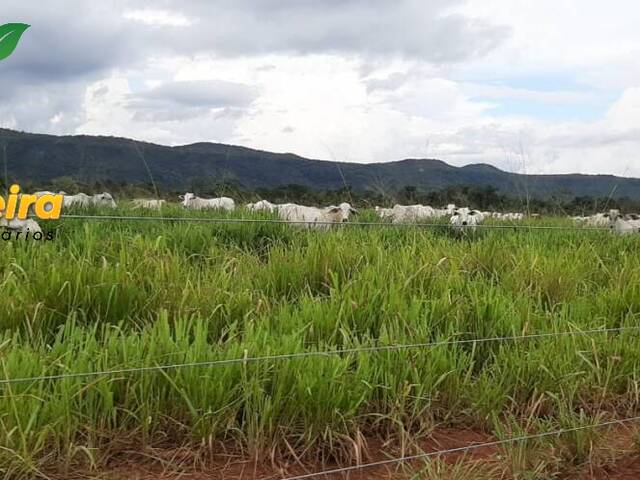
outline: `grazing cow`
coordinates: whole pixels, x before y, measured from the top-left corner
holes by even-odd
[[[590,227],[605,227],[609,225],[609,214],[598,213],[587,218],[586,225]]]
[[[35,220],[31,219],[25,219],[23,220],[15,218],[11,220],[7,220],[6,218],[0,218],[0,227],[3,227],[9,230],[16,231],[23,233],[43,233],[39,225]]]
[[[300,222],[300,225],[308,227],[315,226],[320,226],[315,223],[324,221],[323,216],[323,210],[318,208],[298,205],[290,203],[278,205],[278,212],[281,219],[290,222]]]
[[[603,216],[608,219],[608,225],[611,230],[617,234],[622,235],[628,235],[638,233],[640,232],[640,218],[635,215],[629,215],[625,217],[621,214],[619,210],[611,210]]]
[[[147,209],[153,209],[160,210],[166,202],[165,200],[149,199],[134,199],[132,203],[132,209],[138,209],[142,208]]]
[[[424,219],[433,218],[437,215],[435,211],[431,206],[415,205],[405,206],[396,204],[393,208],[392,211],[393,224],[415,222]]]
[[[455,204],[448,204],[445,208],[439,209],[434,209],[434,217],[439,219],[452,216],[455,212],[457,208]]]
[[[103,207],[118,208],[115,201],[111,194],[107,193],[108,192],[104,192],[99,194],[95,194],[91,196],[90,204],[97,207]]]
[[[478,210],[469,209],[469,213],[474,212],[473,215],[476,217],[477,223],[478,224],[484,221],[486,217],[485,213]]]
[[[76,206],[81,207],[86,207],[92,204],[92,197],[83,193],[79,193],[75,195],[64,195],[63,204],[64,208]]]
[[[455,204],[448,204],[445,210],[446,210],[447,214],[449,215],[453,215],[457,209],[457,208]]]
[[[358,213],[359,212],[348,203],[347,202],[343,202],[337,207],[342,210],[345,220],[342,221],[348,221],[350,215],[357,215]],[[329,207],[327,208],[331,208],[333,207]]]
[[[492,215],[494,219],[495,218],[503,220],[512,221],[519,221],[524,219],[524,214],[522,213],[498,213],[497,215],[495,211]]]
[[[590,217],[584,216],[574,216],[569,218],[576,224],[581,225],[585,225],[589,218]]]
[[[255,203],[251,203],[247,204],[246,209],[253,211],[262,211],[275,212],[278,206],[266,200],[262,200]]]
[[[457,208],[450,219],[450,223],[456,231],[470,230],[475,231],[477,226],[484,220],[481,212],[467,208]]]
[[[376,205],[375,210],[375,211],[379,218],[393,218],[393,209],[387,208],[382,208]]]
[[[448,209],[444,208],[446,209],[434,209],[433,217],[438,219],[450,216],[451,214]]]
[[[278,212],[281,219],[290,222],[294,222],[304,227],[311,228],[327,228],[332,224],[340,224],[348,221],[351,214],[357,214],[357,211],[347,203],[344,203],[339,206],[332,206],[322,209],[314,207],[302,206],[294,204],[288,204],[278,205]]]
[[[180,197],[183,201],[182,203],[183,207],[196,210],[209,209],[219,209],[227,211],[233,211],[235,208],[235,203],[233,199],[226,197],[207,199],[201,198],[196,196],[192,193],[186,193],[185,195]]]

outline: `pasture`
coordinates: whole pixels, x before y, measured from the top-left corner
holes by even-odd
[[[0,384],[0,470],[5,478],[41,478],[99,471],[130,451],[146,452],[185,447],[203,469],[219,453],[280,465],[307,465],[309,471],[367,460],[367,446],[377,445],[391,457],[413,454],[440,429],[477,432],[495,440],[635,416],[640,410],[640,331],[444,344],[431,347],[348,353],[81,377],[77,373],[370,347],[640,326],[640,241],[637,236],[619,237],[605,231],[484,229],[467,236],[455,235],[447,228],[344,226],[322,231],[277,224],[219,224],[165,221],[92,221],[64,219],[40,224],[45,231],[56,231],[54,242],[0,242],[0,356],[2,380],[63,374],[65,378]],[[492,464],[499,478],[562,478],[587,463],[602,465],[616,461],[616,454],[606,450],[607,430],[588,430],[505,446]],[[241,211],[225,213],[193,212],[172,205],[160,212],[141,212],[124,205],[114,213],[128,215],[268,219],[276,216]],[[453,467],[432,462],[418,474],[429,479],[436,467],[450,472]],[[535,225],[574,226],[568,219],[539,219]],[[372,210],[361,214],[360,221],[379,221]],[[112,215],[115,211],[88,211],[84,213]]]

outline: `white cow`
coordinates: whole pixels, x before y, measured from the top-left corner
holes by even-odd
[[[503,213],[493,212],[492,217],[497,219],[509,221],[519,221],[524,219],[524,214],[522,213],[513,213],[515,212],[507,213]]]
[[[586,224],[589,219],[589,217],[587,216],[574,216],[569,218],[575,223],[573,224],[582,225],[586,225]]]
[[[166,202],[165,200],[149,199],[134,199],[132,203],[132,209],[138,209],[142,208],[147,209],[153,209],[160,210]]]
[[[439,219],[440,218],[448,217],[452,216],[455,212],[457,208],[455,204],[448,204],[445,208],[439,209],[434,209],[434,217]]]
[[[0,226],[10,230],[17,231],[24,233],[43,233],[38,223],[34,220],[29,218],[23,220],[15,218],[11,220],[7,220],[6,218],[0,218]]]
[[[640,232],[640,219],[635,215],[622,216],[619,210],[609,210],[611,211],[603,216],[608,219],[608,227],[614,232],[620,235],[626,235],[638,233]]]
[[[116,203],[112,195],[106,192],[102,192],[104,193],[96,194],[92,195],[91,198],[90,204],[97,207],[104,207],[117,208]]]
[[[182,205],[186,208],[197,210],[208,209],[220,209],[228,211],[233,211],[235,208],[235,203],[233,199],[226,197],[207,199],[201,198],[196,196],[192,193],[186,193],[185,195],[179,197],[183,200]]]
[[[395,204],[392,210],[393,223],[402,223],[415,222],[421,220],[436,217],[435,211],[431,206],[415,205],[406,206]]]
[[[91,205],[92,201],[92,197],[83,193],[79,193],[75,195],[64,195],[63,203],[63,207],[66,208],[75,206],[84,207]]]
[[[379,218],[392,218],[393,216],[393,209],[387,208],[382,208],[376,205],[375,210],[375,211]]]
[[[587,218],[586,225],[590,227],[604,227],[608,226],[610,222],[609,218],[609,214],[616,211],[615,216],[619,215],[619,211],[613,210],[607,214],[598,213]]]
[[[476,226],[480,224],[484,219],[481,212],[467,208],[457,208],[454,212],[450,219],[450,224],[458,231],[470,229],[472,231],[476,231]]]
[[[56,194],[56,193],[49,191],[39,191],[32,194],[39,198],[40,197],[46,195],[66,195],[66,192],[61,191]]]
[[[359,212],[348,203],[347,202],[343,202],[337,207],[342,210],[344,218],[347,219],[343,221],[348,221],[350,215],[357,215],[358,213]],[[327,208],[333,208],[333,206],[329,207]]]
[[[303,227],[312,228],[312,227],[321,228],[327,228],[332,224],[340,224],[348,221],[350,216],[358,212],[347,203],[343,203],[338,206],[332,206],[322,209],[314,207],[302,206],[294,204],[288,204],[278,205],[278,212],[281,219],[290,222],[294,222]]]
[[[253,211],[262,211],[275,212],[278,208],[278,206],[266,200],[262,200],[255,203],[251,203],[247,204],[246,209]]]

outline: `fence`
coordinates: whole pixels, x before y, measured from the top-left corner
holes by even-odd
[[[0,379],[0,386],[7,385],[55,381],[66,379],[84,379],[120,375],[129,375],[190,368],[210,368],[264,362],[274,362],[313,357],[325,357],[382,352],[387,352],[495,342],[511,342],[574,336],[585,336],[640,331],[639,326],[577,331],[569,331],[470,339],[462,339],[398,345],[384,345],[323,351],[311,351],[215,360],[187,363],[181,363],[86,372],[56,374],[33,377]],[[590,429],[596,429],[639,421],[640,417],[631,417],[600,423],[521,436],[449,449],[441,450],[317,472],[313,472],[287,478],[284,480],[298,480],[347,474],[380,467],[385,467],[484,448],[504,446],[510,444],[560,435]],[[245,224],[310,225],[310,222],[269,219],[180,217],[154,216],[80,215],[61,215],[63,220],[188,222],[216,224]],[[482,224],[472,227],[477,229],[498,230],[559,231],[609,231],[609,228],[577,226],[527,225],[515,224]],[[357,221],[340,224],[340,226],[363,227],[446,229],[459,228],[447,223],[412,223],[364,222]],[[316,226],[330,226],[335,224],[331,222],[312,222]]]
[[[221,224],[264,224],[310,226],[343,226],[353,227],[358,226],[367,227],[404,228],[456,229],[516,230],[520,229],[534,231],[578,231],[582,232],[593,231],[605,232],[611,229],[603,227],[537,225],[525,224],[480,224],[473,226],[455,226],[449,223],[422,223],[416,222],[404,223],[351,221],[338,224],[325,221],[315,222],[269,219],[227,218],[181,217],[153,216],[133,216],[64,214],[59,218],[70,220],[113,221],[147,221],[170,222],[187,222]]]
[[[436,451],[375,462],[359,465],[328,470],[300,475],[292,477],[288,477],[284,480],[301,480],[322,477],[332,475],[341,475],[373,468],[394,465],[457,453],[463,453],[478,449],[484,448],[497,447],[515,443],[555,436],[591,429],[603,428],[609,426],[626,424],[640,420],[640,416],[614,420],[591,425],[562,429],[535,434],[482,443],[474,444],[462,447]]]
[[[286,354],[258,356],[200,362],[117,369],[100,371],[42,376],[37,377],[0,379],[0,385],[54,381],[66,379],[94,378],[104,376],[144,373],[189,368],[216,367],[261,362],[291,360],[312,357],[324,357],[354,354],[418,349],[481,343],[517,341],[574,336],[586,336],[636,331],[640,331],[640,326],[633,326],[579,331],[569,331],[522,335],[454,340],[398,345],[389,345],[311,352],[301,352]],[[458,453],[463,453],[482,448],[498,447],[521,442],[566,434],[583,430],[603,428],[608,426],[621,425],[640,420],[639,416],[581,426],[475,444],[454,448],[389,459],[380,461],[310,473],[286,478],[283,480],[301,480],[322,477],[348,474],[354,472],[400,464]]]
[[[303,352],[275,355],[260,356],[198,362],[127,368],[90,372],[75,373],[10,379],[0,379],[0,385],[27,383],[68,379],[90,378],[104,376],[119,375],[181,369],[188,368],[225,366],[237,364],[244,364],[268,361],[274,361],[291,360],[312,357],[326,357],[362,353],[367,353],[406,350],[481,343],[514,341],[580,335],[584,336],[611,333],[621,333],[627,331],[640,331],[640,326],[634,326],[580,331],[574,331],[554,332],[524,335],[455,340],[398,345],[376,346],[313,352]]]

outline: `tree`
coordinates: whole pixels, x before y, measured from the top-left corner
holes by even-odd
[[[80,191],[79,185],[72,177],[68,176],[54,178],[51,182],[53,192],[63,191],[67,193],[74,194]]]

